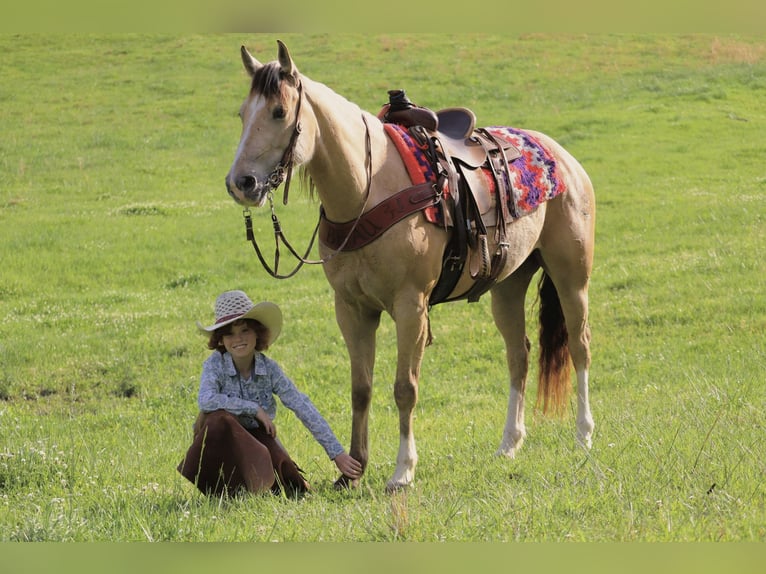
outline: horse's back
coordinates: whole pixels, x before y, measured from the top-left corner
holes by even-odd
[[[595,238],[595,220],[596,210],[595,195],[592,183],[585,169],[575,157],[559,143],[548,135],[538,132],[531,132],[556,160],[565,191],[546,204],[545,221],[541,230],[539,241],[539,251],[548,268],[561,278],[566,277],[568,282],[586,289],[592,268]]]

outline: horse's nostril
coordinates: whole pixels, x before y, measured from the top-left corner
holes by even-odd
[[[253,191],[256,185],[256,179],[251,175],[246,175],[238,178],[236,183],[238,188],[244,192],[248,193]]]

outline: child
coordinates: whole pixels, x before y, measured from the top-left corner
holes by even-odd
[[[276,414],[275,394],[286,407],[293,411],[334,462],[344,476],[355,479],[362,475],[362,465],[346,453],[326,421],[306,395],[300,392],[276,362],[262,354],[277,338],[282,328],[282,315],[278,306],[269,302],[254,304],[243,291],[226,291],[215,302],[215,324],[205,328],[197,321],[197,327],[209,337],[208,346],[213,352],[203,364],[198,399],[200,413],[194,426],[194,440],[177,470],[205,493],[222,494],[244,489],[250,492],[272,491],[277,494],[282,486],[289,495],[302,494],[310,488],[301,471],[279,442],[273,420]]]

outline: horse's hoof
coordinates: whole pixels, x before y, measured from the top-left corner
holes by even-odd
[[[525,439],[521,438],[520,440],[513,442],[502,442],[495,453],[496,456],[502,456],[506,457],[510,459],[514,459],[517,453],[520,449]]]
[[[386,486],[386,494],[392,494],[402,492],[408,489],[411,483],[392,482],[388,482]]]
[[[359,479],[352,479],[344,475],[342,475],[334,482],[333,486],[335,490],[348,490],[359,487]]]
[[[500,457],[505,457],[510,459],[514,459],[516,455],[516,449],[512,447],[510,448],[498,448],[496,452],[495,451],[495,456]]]
[[[592,439],[590,435],[584,437],[578,435],[576,439],[577,446],[586,450],[592,450]]]

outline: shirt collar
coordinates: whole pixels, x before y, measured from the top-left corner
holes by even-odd
[[[265,375],[269,372],[266,364],[265,357],[261,352],[255,352],[254,371],[254,375]]]
[[[256,351],[254,362],[254,375],[263,375],[267,374],[267,367],[262,353]],[[237,371],[232,358],[229,352],[223,352],[224,369],[227,375],[233,377],[238,375]]]

